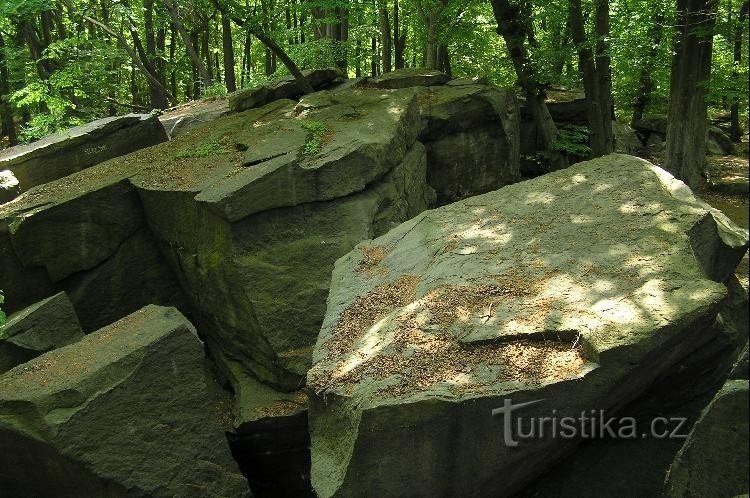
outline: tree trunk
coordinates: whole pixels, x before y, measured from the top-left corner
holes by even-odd
[[[148,70],[160,84],[156,85],[152,80],[148,79],[150,98],[152,108],[163,109],[167,107],[167,98],[164,89],[163,82],[164,80],[157,68],[156,45],[156,40],[153,23],[153,14],[154,0],[144,0],[143,4],[144,10],[144,26],[146,37],[146,53],[140,55],[143,60],[144,64]],[[137,40],[136,45],[142,52],[142,47],[135,31],[136,30],[132,30],[134,34],[134,41]]]
[[[650,97],[654,87],[654,82],[652,76],[654,66],[658,53],[658,48],[661,43],[662,31],[662,26],[664,22],[664,14],[658,7],[652,18],[649,34],[649,47],[645,62],[640,66],[639,87],[633,106],[633,114],[631,122],[631,126],[635,126],[636,123],[642,119],[646,109],[650,102]]]
[[[587,118],[589,130],[589,141],[592,157],[597,157],[611,153],[613,149],[611,102],[611,87],[609,58],[604,40],[609,31],[608,12],[608,0],[596,0],[596,55],[591,48],[586,36],[581,4],[581,0],[569,0],[569,11],[570,27],[573,40],[577,47],[579,62],[579,67],[583,80],[587,106]]]
[[[437,48],[436,29],[436,21],[435,17],[432,13],[428,15],[426,20],[427,36],[425,52],[425,67],[428,69],[436,69]]]
[[[493,11],[498,24],[498,32],[504,39],[515,70],[519,86],[523,89],[526,99],[526,104],[531,113],[537,129],[538,138],[544,148],[550,152],[558,134],[558,130],[550,114],[545,102],[545,90],[536,77],[534,68],[526,50],[524,43],[527,37],[523,23],[519,19],[519,9],[512,8],[508,0],[492,0]],[[556,169],[566,166],[566,161],[560,157],[552,157],[552,169]]]
[[[717,0],[677,0],[677,31],[671,75],[666,147],[664,167],[693,188],[703,188],[703,169],[705,165],[706,153],[707,109],[705,98],[711,70],[713,31],[716,19]]]
[[[392,47],[391,30],[388,13],[387,5],[384,0],[380,0],[378,9],[380,34],[381,38],[382,62],[382,72],[387,73],[392,71],[391,61],[392,59]]]
[[[735,83],[739,86],[741,82],[738,70],[741,64],[742,56],[743,33],[745,32],[745,23],[748,17],[748,0],[745,0],[742,5],[736,27],[734,31],[733,50],[733,66],[732,77]],[[739,99],[734,96],[730,111],[731,118],[730,125],[730,136],[733,142],[740,142],[741,136],[741,129],[739,121]]]
[[[199,73],[205,88],[211,85],[211,78],[205,65],[202,61],[197,52],[193,41],[185,29],[181,21],[176,7],[171,0],[162,0],[176,29],[181,36],[187,52],[191,61]]]
[[[405,67],[404,53],[406,37],[406,33],[405,29],[402,36],[399,15],[399,5],[398,0],[394,0],[393,21],[393,36],[395,56],[395,69],[401,69]]]
[[[158,79],[154,75],[144,64],[144,62],[136,52],[137,48],[133,49],[127,42],[123,36],[113,31],[106,25],[88,16],[83,16],[83,19],[94,25],[98,26],[104,31],[114,37],[131,58],[134,65],[146,78],[149,84],[159,87],[164,94],[172,103],[176,104],[176,100],[172,94],[166,90]],[[133,102],[134,105],[142,105],[139,98],[139,102]],[[135,37],[134,44],[140,43]],[[134,101],[136,96],[134,93]]]
[[[225,84],[229,92],[233,92],[237,90],[236,81],[235,69],[234,50],[231,29],[231,20],[227,14],[221,13],[222,29],[222,40],[224,67]]]
[[[2,131],[2,136],[8,136],[10,145],[12,146],[18,144],[12,110],[8,100],[10,96],[10,89],[7,65],[5,55],[5,46],[4,39],[0,31],[0,124]]]
[[[376,38],[372,37],[371,40],[371,77],[376,77],[378,74],[378,59],[377,42]]]

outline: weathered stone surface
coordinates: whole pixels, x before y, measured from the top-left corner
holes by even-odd
[[[648,137],[650,134],[655,133],[662,136],[665,136],[667,131],[668,121],[666,116],[648,116],[633,123],[633,128],[637,131],[642,133]]]
[[[484,76],[477,76],[473,77],[458,78],[447,81],[446,85],[451,86],[476,85],[488,85],[488,79]]]
[[[209,122],[226,115],[230,112],[229,103],[228,98],[211,98],[200,101],[188,103],[166,111],[159,116],[159,119],[166,131],[169,137],[173,138],[201,124]]]
[[[109,163],[104,163],[28,191],[15,200],[0,207],[0,255],[7,310],[16,311],[53,293],[52,289],[67,291],[85,331],[95,330],[149,304],[177,305],[184,309],[184,301],[177,281],[147,230],[146,221],[138,194],[126,178],[133,172],[127,168],[118,169]]]
[[[667,497],[737,496],[747,492],[750,485],[750,470],[748,448],[750,448],[750,420],[748,379],[728,380],[705,409],[693,428],[671,466],[667,475],[665,484]]]
[[[4,491],[14,496],[217,496],[230,497],[249,496],[247,484],[230,455],[229,448],[218,419],[217,401],[212,397],[203,365],[203,348],[192,325],[174,309],[150,306],[88,336],[74,344],[49,352],[0,376],[0,444],[4,450],[0,456],[0,478]]]
[[[233,112],[239,112],[249,109],[259,107],[277,100],[299,98],[303,93],[292,76],[288,76],[270,85],[239,90],[229,95],[229,109]],[[323,69],[306,70],[301,73],[314,89],[319,90],[335,83],[343,78],[343,72],[337,68],[325,68]]]
[[[117,311],[127,311],[147,297],[157,304],[174,304],[193,316],[212,354],[230,380],[233,362],[279,389],[293,391],[302,386],[322,319],[333,263],[362,240],[377,236],[437,203],[433,183],[448,199],[487,191],[517,179],[518,131],[516,100],[511,92],[477,85],[392,90],[353,88],[313,93],[296,102],[283,99],[193,128],[168,142],[92,168],[27,193],[0,209],[0,219],[6,222],[11,255],[29,270],[44,268],[43,276],[69,292],[85,330]],[[430,159],[430,149],[451,149],[454,158],[464,157],[463,176],[459,180],[457,166]],[[25,271],[19,271],[6,291],[8,296],[23,294]],[[176,286],[174,273],[189,302],[164,301]],[[98,200],[110,198],[118,220],[109,221]],[[67,231],[76,233],[61,245],[65,250],[57,254],[50,249]],[[42,231],[46,219],[55,220],[55,227]],[[235,392],[242,389],[241,381],[235,381]]]
[[[718,127],[714,126],[709,126],[707,133],[707,138],[706,145],[708,154],[725,156],[735,154],[735,146],[730,137],[722,130]]]
[[[687,187],[659,168],[632,156],[612,155],[424,213],[375,240],[362,243],[335,265],[327,310],[307,380],[312,391],[309,420],[312,439],[312,481],[318,496],[396,496],[406,482],[420,482],[419,496],[481,495],[504,496],[514,493],[574,444],[575,440],[548,437],[522,441],[517,448],[503,445],[503,421],[490,414],[510,398],[514,404],[535,401],[523,410],[523,417],[574,416],[591,409],[614,411],[639,395],[659,376],[719,333],[711,326],[727,294],[725,265],[716,259],[719,252],[738,263],[749,235],[692,195]],[[687,233],[711,233],[707,219],[715,220],[714,242]]]
[[[74,309],[70,301],[64,291],[53,296],[37,303],[11,315],[6,323],[0,326],[0,373],[3,373],[20,364],[49,351],[75,342],[84,337]]]
[[[18,180],[21,191],[61,178],[111,158],[121,156],[133,151],[162,142],[169,139],[156,116],[149,115],[129,114],[129,115],[100,119],[47,137],[27,145],[12,147],[0,152],[0,170],[8,169],[13,172]]]
[[[635,130],[626,124],[615,121],[613,121],[612,126],[615,143],[615,152],[633,155],[637,155],[641,153],[644,147]]]
[[[362,78],[358,85],[367,88],[392,89],[398,89],[421,86],[433,86],[446,84],[450,79],[446,74],[440,71],[421,68],[407,68],[400,69],[374,77],[370,77]]]
[[[418,139],[423,142],[427,150],[428,182],[437,192],[439,205],[492,190],[500,186],[516,182],[520,179],[520,158],[519,111],[517,98],[512,91],[477,85],[434,87],[421,91],[419,99],[424,129]]]
[[[0,204],[5,203],[17,197],[20,193],[20,187],[18,181],[11,170],[0,171]]]

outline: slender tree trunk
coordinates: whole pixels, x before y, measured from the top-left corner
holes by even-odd
[[[145,66],[160,84],[156,85],[152,80],[148,80],[151,105],[155,109],[163,109],[167,107],[167,98],[164,89],[163,83],[164,79],[158,70],[156,51],[156,40],[153,23],[153,16],[154,0],[144,0],[143,4],[144,10],[144,27],[146,38],[146,53],[141,55]],[[139,40],[135,45],[140,48],[140,52],[142,52],[142,47]],[[137,34],[133,29],[135,41],[137,38]]]
[[[387,73],[392,71],[391,61],[392,59],[392,47],[391,30],[388,13],[387,5],[384,0],[380,0],[378,9],[380,34],[382,54],[382,72]]]
[[[371,76],[375,78],[378,74],[378,59],[377,40],[373,37],[371,40]]]
[[[234,52],[231,28],[231,20],[227,14],[221,13],[222,29],[222,41],[224,65],[224,69],[225,83],[228,91],[232,92],[237,90],[236,82],[235,67]]]
[[[651,23],[649,34],[649,47],[645,62],[640,66],[639,87],[633,106],[633,114],[631,122],[631,126],[635,126],[638,121],[642,120],[646,109],[650,102],[650,98],[654,88],[654,82],[652,76],[655,61],[657,57],[663,31],[662,26],[664,22],[664,14],[661,10],[657,8],[654,13]]]
[[[134,66],[146,77],[150,85],[159,86],[164,94],[171,102],[176,103],[174,96],[168,92],[154,75],[152,71],[147,68],[143,60],[136,52],[137,48],[135,49],[130,46],[121,34],[114,32],[107,26],[99,21],[87,16],[83,16],[83,19],[94,25],[98,26],[105,32],[117,39],[119,44],[130,56]],[[134,45],[141,44],[136,36],[134,39]],[[140,101],[132,103],[135,105],[143,105]]]
[[[212,56],[210,49],[210,24],[207,20],[205,23],[205,29],[201,33],[201,51],[206,64],[206,68],[208,75],[209,80],[212,81],[214,80],[214,70]]]
[[[739,87],[740,83],[740,78],[738,70],[742,61],[742,54],[743,34],[745,31],[745,23],[748,17],[748,0],[745,0],[742,5],[736,27],[734,31],[733,50],[733,64],[732,78]],[[730,122],[730,137],[735,142],[739,142],[741,138],[741,129],[739,121],[739,102],[737,97],[734,97],[730,110],[731,119]]]
[[[355,46],[355,78],[362,78],[362,43],[360,38],[357,38]]]
[[[399,5],[398,0],[394,0],[393,21],[393,35],[395,54],[395,69],[401,69],[405,67],[404,55],[406,31],[403,32],[403,39],[402,36],[399,15]]]
[[[612,152],[613,148],[611,104],[611,86],[609,57],[604,39],[608,35],[609,27],[608,0],[596,0],[596,54],[591,48],[586,36],[581,5],[581,0],[569,0],[571,34],[574,42],[577,46],[579,61],[579,67],[582,74],[587,106],[587,119],[589,127],[591,153],[592,157],[598,157]]]
[[[447,44],[441,44],[438,49],[438,61],[439,59],[438,69],[445,73],[447,76],[452,77],[452,69],[450,59],[450,55]]]
[[[523,89],[526,99],[526,104],[532,114],[537,130],[538,138],[542,145],[547,151],[551,151],[558,134],[558,130],[550,114],[545,102],[546,95],[544,88],[536,77],[532,63],[528,55],[524,42],[527,37],[523,23],[519,18],[519,11],[511,6],[508,0],[492,0],[493,11],[498,24],[498,32],[504,39],[515,70],[519,86]],[[553,157],[552,162],[552,168],[557,169],[566,166],[566,161],[560,157]]]
[[[191,40],[181,21],[176,7],[171,0],[162,0],[176,29],[181,36],[187,52],[191,61],[199,73],[205,88],[211,85],[211,78],[206,67],[203,63],[196,50],[194,40]]]
[[[710,78],[712,55],[712,39],[716,18],[717,0],[677,0],[677,33],[671,75],[666,148],[664,167],[693,188],[703,188],[703,173],[706,155],[707,107],[705,99],[707,92],[706,85]]]
[[[436,69],[437,63],[436,64],[437,48],[436,25],[436,18],[431,12],[426,19],[427,35],[425,54],[425,67],[428,69]]]
[[[2,135],[8,137],[11,146],[16,145],[18,141],[13,117],[13,113],[8,101],[10,94],[10,88],[7,65],[5,55],[5,41],[0,31],[0,125],[2,129]]]

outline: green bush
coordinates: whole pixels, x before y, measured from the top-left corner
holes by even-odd
[[[0,309],[0,325],[2,325],[6,320],[6,315],[2,309]],[[4,296],[1,290],[0,292],[0,304],[1,306],[4,302]]]
[[[300,124],[303,128],[311,133],[311,136],[304,145],[304,154],[307,156],[311,156],[317,154],[322,147],[324,138],[328,131],[328,127],[322,122],[310,120],[305,120]]]

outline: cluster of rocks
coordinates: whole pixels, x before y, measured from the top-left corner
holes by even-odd
[[[706,386],[692,381],[691,388],[704,393],[721,383],[747,337],[746,292],[733,277],[734,268],[747,249],[748,236],[661,169],[632,156],[612,155],[520,184],[525,115],[513,91],[494,88],[480,78],[451,80],[437,71],[407,70],[345,82],[336,69],[304,73],[313,87],[326,89],[302,97],[293,79],[242,92],[189,112],[172,122],[170,141],[161,127],[154,143],[133,141],[128,155],[93,164],[74,159],[36,187],[18,181],[20,196],[0,206],[0,272],[10,320],[0,329],[0,447],[0,480],[12,494],[138,496],[248,496],[248,480],[257,496],[400,496],[404,482],[420,482],[415,496],[515,493],[575,448],[576,439],[525,441],[521,449],[503,446],[503,421],[491,412],[511,396],[514,403],[545,399],[524,411],[524,416],[602,409],[616,412],[659,383],[709,362],[715,367]],[[697,450],[686,449],[670,473],[670,489],[685,486],[685,471]],[[34,162],[36,146],[11,152],[18,164]],[[574,122],[575,105],[561,105],[553,113]],[[136,122],[162,127],[154,116],[140,116]],[[58,155],[68,154],[62,142],[53,142]],[[76,133],[69,146],[76,151],[82,144]]]

